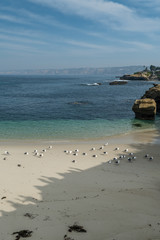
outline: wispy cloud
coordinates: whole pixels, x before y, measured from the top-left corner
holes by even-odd
[[[4,52],[5,50],[5,49],[16,52],[16,53],[19,52],[22,54],[24,54],[24,52],[33,54],[35,53],[39,53],[43,52],[37,49],[32,46],[28,46],[25,44],[12,43],[0,42],[0,49],[1,47]]]
[[[4,40],[9,41],[12,39],[12,42],[18,42],[30,44],[42,45],[47,44],[43,41],[36,40],[34,39],[30,39],[19,37],[12,36],[12,37],[8,35],[2,34],[0,34],[0,40]]]
[[[80,48],[83,53],[84,54],[86,50],[89,51],[89,50],[93,51],[93,53],[97,52],[98,54],[107,53],[129,52],[133,52],[138,51],[141,49],[147,50],[151,50],[153,47],[152,45],[143,43],[142,42],[124,41],[119,41],[124,45],[120,46],[116,45],[114,40],[112,43],[104,45],[97,44],[93,44],[88,42],[84,42],[75,40],[66,39],[64,40],[60,40],[60,41],[70,45],[74,47],[74,46],[78,47],[79,51],[80,50]],[[118,39],[117,42],[118,44]]]
[[[67,14],[75,14],[94,21],[98,21],[114,29],[119,30],[117,29],[128,31],[137,31],[141,32],[156,31],[160,30],[160,26],[157,23],[160,19],[158,18],[153,19],[153,18],[139,16],[135,9],[132,9],[122,4],[116,3],[116,2],[100,0],[60,0],[27,0],[29,1],[47,6],[58,9],[60,11]]]
[[[154,49],[154,46],[151,44],[146,43],[142,42],[134,41],[120,41],[123,42],[125,44],[127,44],[129,46],[136,47],[136,50],[138,48],[139,49],[150,50]]]
[[[44,26],[48,25],[51,29],[54,27],[53,31],[54,29],[55,30],[55,27],[59,30],[60,29],[68,31],[76,32],[80,34],[80,33],[87,36],[91,36],[100,38],[103,37],[103,34],[99,32],[94,31],[90,31],[64,23],[59,21],[52,16],[50,15],[41,15],[37,13],[29,11],[30,10],[24,9],[19,9],[8,7],[1,7],[0,11],[8,12],[5,14],[0,13],[0,19],[12,22],[12,23],[25,24],[29,27],[31,25],[32,29],[36,29],[36,31],[31,30],[27,30],[23,28],[20,29],[20,25],[16,30],[14,27],[14,30],[0,29],[0,33],[2,31],[6,33],[11,33],[15,35],[21,35],[32,36],[32,37],[37,35],[38,32],[39,37],[43,37],[42,38],[46,35],[50,36],[54,36],[55,31],[47,32],[47,30],[44,36],[44,32],[46,30],[37,29],[37,26],[40,24]]]
[[[103,49],[104,47],[104,46],[96,44],[94,44],[86,42],[79,41],[73,40],[64,40],[65,43],[72,45],[81,47],[85,48],[98,49]]]
[[[7,14],[0,14],[0,19],[3,20],[8,21],[14,23],[18,23],[23,24],[23,23],[27,24],[27,20],[26,22],[24,19],[17,17]]]

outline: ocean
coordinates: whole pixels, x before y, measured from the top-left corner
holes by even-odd
[[[156,129],[160,124],[160,118],[158,115],[155,121],[146,121],[136,120],[132,111],[132,107],[135,99],[139,98],[144,94],[146,90],[153,86],[153,82],[137,81],[128,81],[128,84],[111,86],[108,82],[115,80],[115,75],[108,74],[103,76],[0,76],[0,139],[35,139],[62,140],[104,138],[108,136],[124,133],[137,130],[148,129]],[[97,85],[93,83],[102,83],[102,85]]]

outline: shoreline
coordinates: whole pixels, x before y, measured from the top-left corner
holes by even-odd
[[[106,142],[107,141],[111,141],[111,143],[118,143],[129,144],[133,143],[142,142],[143,141],[147,143],[151,137],[154,138],[158,137],[157,138],[156,142],[158,143],[160,140],[160,138],[159,133],[157,129],[141,129],[143,130],[138,129],[140,130],[135,130],[125,133],[117,134],[104,137],[93,138],[83,139],[78,138],[76,139],[56,139],[58,140],[52,139],[27,139],[29,138],[23,139],[0,139],[0,145],[9,144],[9,145],[13,145],[18,144],[23,145],[27,144],[28,145],[39,144],[37,145],[49,144],[53,144],[57,145],[62,144],[62,145],[67,144],[74,144],[72,143],[81,144],[89,144],[93,143],[98,144],[102,144]]]

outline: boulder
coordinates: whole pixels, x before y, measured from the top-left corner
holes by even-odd
[[[145,93],[142,97],[142,99],[147,98],[149,98],[154,99],[157,105],[157,112],[160,112],[160,84],[154,84],[154,87],[151,88],[147,91]]]
[[[156,112],[156,101],[155,103],[154,99],[146,98],[144,99],[140,99],[136,100],[132,108],[132,109],[135,113],[135,117],[139,119],[146,120],[153,120],[155,118]]]

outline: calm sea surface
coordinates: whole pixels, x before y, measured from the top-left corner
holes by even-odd
[[[109,82],[115,79],[115,75],[108,75],[104,76],[79,76],[73,77],[63,76],[59,77],[53,76],[0,76],[0,139],[51,139],[55,140],[68,139],[80,139],[96,138],[128,132],[136,129],[155,128],[159,125],[160,119],[158,116],[155,122],[135,120],[132,110],[132,106],[136,98],[140,98],[144,93],[154,83],[141,81],[130,81],[125,85],[110,86]],[[100,81],[103,85],[97,86],[91,85]],[[135,127],[134,123],[141,123],[141,128]]]

